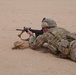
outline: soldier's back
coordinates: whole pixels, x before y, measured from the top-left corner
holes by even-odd
[[[63,28],[57,27],[56,27],[51,29],[48,31],[53,33],[52,34],[60,38],[65,39],[66,39],[66,35],[69,33],[71,33]]]

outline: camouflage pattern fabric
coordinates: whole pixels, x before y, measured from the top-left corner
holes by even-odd
[[[70,56],[71,60],[72,60],[76,62],[76,40],[73,40],[70,44]]]
[[[67,39],[70,41],[76,40],[76,33],[71,33],[67,34]]]
[[[66,33],[67,33],[69,32],[65,30],[63,31],[63,29],[56,27],[57,28],[53,28],[49,29],[49,31],[45,33],[44,34],[39,36],[34,40],[32,41],[34,42],[30,43],[30,47],[35,48],[37,48],[43,45],[43,43],[47,42],[48,44],[47,48],[48,47],[54,54],[56,53],[58,46],[58,42],[62,39],[66,37]],[[29,38],[32,40],[34,38]],[[63,32],[63,36],[62,35]],[[60,31],[59,32],[59,30],[60,30]],[[62,30],[62,31],[61,32],[61,30]],[[65,34],[64,35],[64,33],[65,33]],[[54,50],[53,51],[53,49],[54,49]],[[55,53],[54,52],[55,50]]]
[[[64,58],[68,58],[68,57],[70,53],[69,46],[70,42],[69,44],[68,40],[66,40],[62,39],[59,43],[58,41],[58,47],[59,45],[58,49],[60,52],[59,57]]]
[[[29,41],[29,46],[34,49],[35,49],[42,46],[46,40],[45,41],[45,36],[41,35],[39,35],[36,39],[35,36],[30,36]]]
[[[67,36],[67,34],[71,33],[62,28],[55,27],[55,28],[48,29],[48,32],[43,33],[43,35],[40,35],[36,38],[35,39],[33,35],[33,38],[31,35],[30,40],[34,40],[31,42],[29,42],[30,47],[34,49],[35,49],[42,46],[44,43],[47,43],[47,47],[53,54],[57,54],[58,52],[59,57],[64,58],[68,58],[69,57],[74,61],[76,61],[76,39],[73,44],[72,42],[73,40],[72,41],[68,41]]]
[[[56,23],[53,19],[49,18],[51,19],[45,18],[42,22],[42,26],[41,24],[42,28],[45,27],[57,27],[57,24]]]

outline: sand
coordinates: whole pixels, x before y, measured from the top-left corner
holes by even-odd
[[[46,17],[47,18],[53,18],[57,23],[57,25],[66,29],[71,32],[76,32],[76,0],[0,0],[0,75],[76,75],[76,63],[72,61],[67,59],[63,59],[59,58],[54,55],[50,53],[46,50],[45,49],[41,49],[36,51],[29,48],[22,50],[14,50],[10,49],[13,47],[14,42],[20,40],[17,36],[20,32],[16,31],[17,28],[29,27],[36,29],[41,29],[41,22],[42,18]],[[25,38],[29,37],[25,32],[23,38]]]

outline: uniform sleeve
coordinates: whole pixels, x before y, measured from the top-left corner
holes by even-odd
[[[45,41],[45,39],[44,35],[39,35],[36,39],[36,37],[32,35],[31,37],[30,35],[29,42],[29,46],[34,49],[41,47]]]

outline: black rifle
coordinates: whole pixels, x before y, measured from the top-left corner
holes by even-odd
[[[18,31],[22,31],[20,35],[19,34],[19,38],[23,32],[28,32],[29,29],[32,33],[35,33],[36,37],[42,34],[43,34],[43,30],[42,29],[40,30],[31,29],[29,26],[29,28],[27,27],[23,27],[23,29],[15,29]]]

